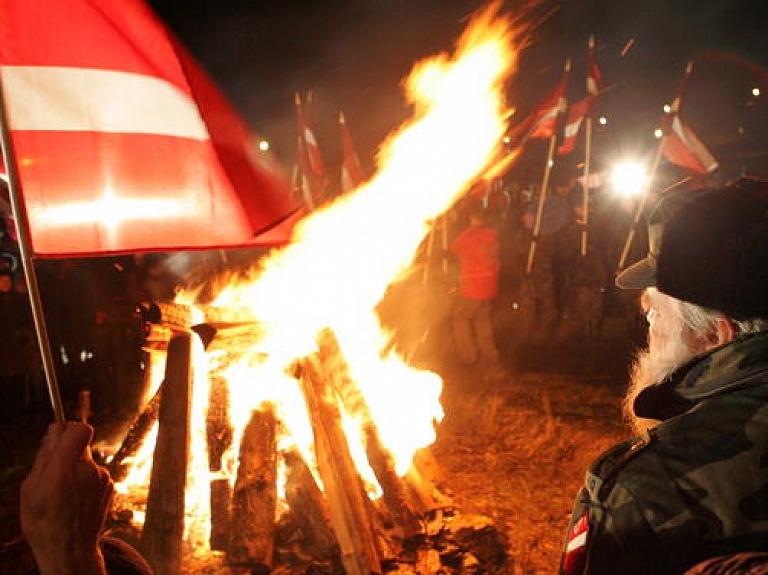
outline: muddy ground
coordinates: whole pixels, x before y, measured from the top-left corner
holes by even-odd
[[[460,512],[490,516],[496,526],[510,538],[510,575],[555,573],[561,542],[574,496],[582,482],[587,465],[599,453],[629,433],[620,421],[619,404],[626,379],[626,365],[637,340],[621,326],[605,326],[601,334],[568,337],[536,346],[514,345],[504,358],[510,373],[509,378],[488,383],[478,379],[475,370],[453,364],[446,356],[433,367],[445,377],[443,403],[446,413],[432,451],[442,469],[445,487]],[[0,422],[0,573],[28,573],[17,520],[18,486],[29,465],[51,414],[47,404],[28,406]],[[97,432],[114,427],[114,420],[94,421]]]

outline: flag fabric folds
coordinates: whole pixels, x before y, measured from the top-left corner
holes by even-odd
[[[324,164],[316,138],[310,122],[308,112],[297,92],[295,98],[298,139],[298,163],[301,177],[302,189],[307,206],[310,210],[323,203],[327,198],[328,181]],[[306,100],[307,105],[311,103],[311,94]]]
[[[561,126],[563,116],[567,108],[566,91],[570,68],[568,64],[560,81],[550,95],[540,102],[536,109],[518,124],[510,129],[508,137],[518,146],[523,146],[530,138],[551,138]]]
[[[528,137],[531,138],[549,138],[557,131],[558,117],[565,112],[567,105],[565,91],[566,93],[567,79],[568,73],[566,72],[560,82],[556,87],[552,94],[541,103],[533,115],[533,120]]]
[[[684,124],[677,113],[673,113],[668,125],[662,151],[665,158],[670,162],[694,173],[703,175],[714,171],[718,167],[718,163],[709,151],[691,129]]]
[[[287,242],[291,225],[279,225],[295,216],[297,205],[278,167],[268,156],[253,149],[253,135],[198,64],[141,0],[0,0],[0,72],[7,120],[34,254],[44,257],[57,257],[187,249],[201,249]]]
[[[590,111],[593,98],[587,97],[569,107],[564,125],[560,144],[558,147],[558,155],[564,155],[570,154],[575,148],[579,131]]]
[[[348,192],[357,188],[363,180],[363,175],[359,159],[350,133],[343,112],[340,112],[339,119],[339,127],[341,136],[342,144],[341,188],[343,192]]]

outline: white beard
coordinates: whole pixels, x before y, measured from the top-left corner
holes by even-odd
[[[624,417],[636,433],[640,434],[659,423],[658,420],[642,418],[637,416],[634,411],[634,401],[638,394],[648,387],[661,381],[679,367],[704,351],[704,347],[688,334],[683,333],[683,329],[678,326],[677,332],[670,337],[665,337],[661,344],[650,343],[644,348],[638,351],[631,366],[629,386],[622,405],[622,410]]]

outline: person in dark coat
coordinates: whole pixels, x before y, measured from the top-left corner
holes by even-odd
[[[639,435],[603,453],[589,468],[585,485],[578,495],[567,533],[559,572],[568,575],[677,575],[708,559],[739,553],[768,550],[768,272],[768,182],[743,180],[724,187],[676,192],[664,197],[649,217],[649,256],[620,273],[616,283],[622,289],[643,289],[642,305],[649,324],[648,346],[636,357],[625,409]]]

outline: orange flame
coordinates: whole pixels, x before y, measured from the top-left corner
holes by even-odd
[[[444,417],[439,398],[443,382],[436,374],[411,368],[391,350],[375,310],[390,284],[406,271],[436,218],[450,207],[498,158],[509,112],[503,102],[503,85],[518,60],[514,44],[520,31],[498,13],[498,2],[475,17],[457,44],[456,55],[443,54],[417,64],[405,84],[415,117],[390,136],[380,151],[378,173],[352,193],[315,212],[301,222],[290,245],[269,255],[247,279],[231,283],[221,291],[213,305],[249,309],[264,335],[240,364],[230,365],[225,373],[230,386],[231,416],[237,442],[254,408],[269,400],[290,435],[282,440],[281,448],[294,443],[312,465],[312,431],[301,390],[287,371],[294,361],[317,351],[316,339],[322,330],[331,328],[348,363],[350,377],[357,382],[384,445],[392,452],[399,474],[407,472],[416,449],[430,445],[435,440],[435,425]],[[344,414],[345,432],[363,437],[361,414]],[[364,479],[376,484],[362,451],[349,440]],[[239,446],[234,444],[229,451],[228,471],[234,477]],[[206,426],[198,419],[194,426]]]

